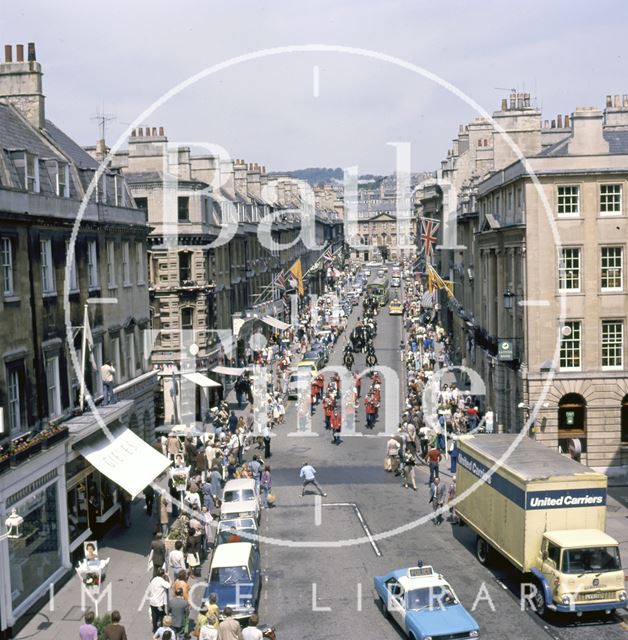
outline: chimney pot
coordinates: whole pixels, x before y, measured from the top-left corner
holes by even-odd
[[[549,128],[549,120],[546,119],[544,122],[544,128]]]
[[[152,129],[152,136],[155,137],[157,136],[157,129],[158,128],[154,127]]]
[[[265,174],[266,173],[266,169],[265,165],[262,165],[261,169],[261,173]]]
[[[159,136],[164,136],[164,128],[165,127],[161,126],[159,128]]]
[[[508,108],[508,103],[506,98],[503,98],[501,102],[501,109],[502,111],[506,111]]]
[[[137,130],[137,135],[141,137],[143,137],[143,127],[139,127]]]
[[[22,44],[17,44],[16,47],[16,61],[19,62],[23,62],[24,60],[24,45]]]
[[[563,123],[562,120],[562,116],[563,115],[559,114],[557,116],[557,128],[562,128]]]
[[[606,95],[606,107],[612,107],[612,96],[610,95]]]
[[[37,61],[36,60],[35,42],[29,42],[28,45],[28,61],[31,62]]]
[[[570,124],[569,115],[565,115],[564,120],[564,127],[566,128],[570,128]]]
[[[12,62],[12,45],[8,44],[4,46],[5,58],[5,62],[9,63]]]
[[[132,129],[131,133],[131,137],[135,137],[136,135],[136,129]]]
[[[619,95],[615,95],[614,98],[614,106],[615,108],[619,108],[620,106]]]
[[[623,95],[622,98],[622,105],[625,109],[626,108],[628,107],[628,95]]]
[[[551,121],[551,128],[556,128],[556,121],[557,120],[553,119]]]

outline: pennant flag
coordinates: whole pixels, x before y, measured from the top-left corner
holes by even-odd
[[[302,271],[301,261],[299,258],[292,266],[289,271],[293,275],[296,282],[295,287],[300,295],[304,295],[304,291]]]
[[[423,251],[426,259],[430,257],[437,240],[437,234],[440,224],[437,220],[426,218],[422,218],[421,223],[421,236]]]
[[[84,328],[87,350],[92,368],[96,370],[97,366],[94,356],[94,342],[88,317],[87,308],[85,308],[84,317]]]

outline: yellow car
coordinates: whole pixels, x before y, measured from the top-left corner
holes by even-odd
[[[403,313],[403,306],[401,302],[397,300],[392,300],[389,306],[389,314],[392,315],[402,315]]]
[[[304,368],[306,367],[310,368],[312,377],[318,376],[318,372],[317,367],[315,362],[311,360],[301,360],[297,365],[298,369]]]

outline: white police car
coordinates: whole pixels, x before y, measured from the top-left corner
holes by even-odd
[[[374,585],[381,602],[384,614],[393,619],[411,640],[435,640],[454,639],[458,640],[475,639],[479,637],[479,625],[460,603],[454,591],[447,581],[429,565],[395,570],[385,575],[374,577]]]

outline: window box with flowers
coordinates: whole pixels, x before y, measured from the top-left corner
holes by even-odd
[[[11,462],[10,457],[8,453],[0,452],[0,474],[9,469],[11,465]]]
[[[67,438],[69,434],[69,428],[61,424],[50,423],[47,429],[41,432],[42,441],[45,447],[49,448]]]
[[[13,440],[10,445],[9,450],[12,465],[18,465],[37,453],[41,452],[43,440],[40,434],[36,434],[28,433]]]

